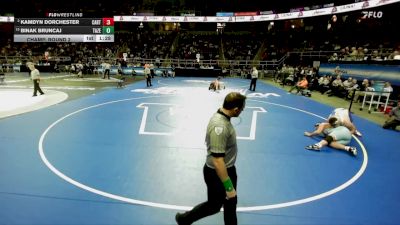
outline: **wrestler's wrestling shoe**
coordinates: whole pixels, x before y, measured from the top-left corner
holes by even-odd
[[[362,135],[357,129],[354,133],[356,136],[361,137]]]
[[[320,151],[320,147],[318,145],[314,144],[315,145],[309,145],[304,148],[308,150]]]
[[[357,149],[354,147],[350,147],[348,152],[350,152],[348,153],[354,156],[358,155],[357,154]]]

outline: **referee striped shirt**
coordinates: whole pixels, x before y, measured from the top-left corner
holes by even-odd
[[[237,157],[238,147],[237,149],[236,133],[234,128],[230,121],[230,117],[226,115],[219,109],[211,118],[207,127],[206,139],[207,151],[206,165],[210,168],[215,169],[212,161],[212,157],[223,157],[227,168],[234,166]]]

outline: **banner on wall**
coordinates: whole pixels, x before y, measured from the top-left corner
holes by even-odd
[[[388,65],[366,64],[349,64],[327,63],[321,63],[319,70],[319,75],[330,75],[334,74],[334,70],[338,67],[343,73],[342,77],[344,78],[353,77],[359,80],[365,79],[379,81],[389,81],[393,85],[400,86],[400,65]]]

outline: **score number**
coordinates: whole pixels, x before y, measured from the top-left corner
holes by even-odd
[[[114,34],[114,18],[103,18],[102,25],[102,33],[105,34]]]

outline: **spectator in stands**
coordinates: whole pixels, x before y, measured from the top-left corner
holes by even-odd
[[[333,53],[333,54],[329,59],[329,61],[338,61],[339,59],[338,54],[337,53]]]
[[[389,92],[389,93],[393,92],[393,88],[390,83],[391,82],[385,82],[383,88],[383,90],[381,91],[385,92]]]
[[[390,128],[394,130],[396,129],[396,127],[400,125],[400,101],[396,107],[395,107],[389,112],[388,117],[383,126],[384,129],[388,129]]]
[[[319,86],[319,80],[317,76],[312,76],[311,80],[310,80],[308,89],[311,91],[318,90]]]
[[[352,78],[352,83],[353,84],[349,85],[350,86],[346,88],[347,93],[346,95],[346,99],[351,99],[353,95],[353,93],[359,89],[359,84],[358,86],[357,80],[356,78]]]
[[[332,96],[334,95],[340,97],[341,93],[343,93],[344,87],[343,88],[343,83],[340,75],[337,75],[335,80],[333,80],[330,86],[330,90],[327,92],[328,96]]]
[[[382,56],[379,52],[378,50],[374,50],[372,53],[371,58],[371,60],[376,61],[381,61],[383,60]]]
[[[352,47],[351,50],[350,57],[348,59],[349,61],[353,61],[357,60],[358,55],[358,51],[356,47]]]
[[[350,88],[353,84],[352,80],[354,79],[351,77],[350,77],[341,84],[343,84],[343,88],[345,89]]]
[[[302,90],[304,90],[308,88],[308,82],[305,76],[303,76],[301,80],[297,82],[297,84],[290,89],[289,92],[290,93],[295,89],[297,90],[296,94],[300,92]]]
[[[390,83],[391,82],[386,82],[385,81],[382,91],[387,94],[382,96],[382,100],[386,100],[384,99],[389,98],[389,95],[393,92],[393,88]]]
[[[287,85],[293,86],[295,83],[295,76],[294,74],[290,74],[282,81],[281,85],[282,83],[282,86]]]
[[[400,60],[400,51],[396,50],[394,51],[389,55],[389,59],[392,60]]]
[[[318,84],[319,82],[318,90],[319,90],[321,94],[323,94],[329,91],[330,90],[330,86],[332,81],[332,76],[330,76],[324,75],[323,77],[319,79]]]
[[[357,49],[357,51],[356,60],[358,61],[362,61],[364,60],[365,52],[364,53],[364,48],[360,47]]]
[[[348,78],[348,79],[343,82],[343,89],[341,94],[340,92],[338,96],[341,97],[347,97],[348,93],[348,90],[352,88],[354,84],[353,82],[353,78],[351,77]]]
[[[359,87],[358,91],[355,92],[355,94],[354,98],[353,98],[355,102],[361,102],[365,94],[365,91],[367,91],[367,88],[370,87],[370,83],[369,83],[368,79],[363,79],[363,80],[360,86]]]

